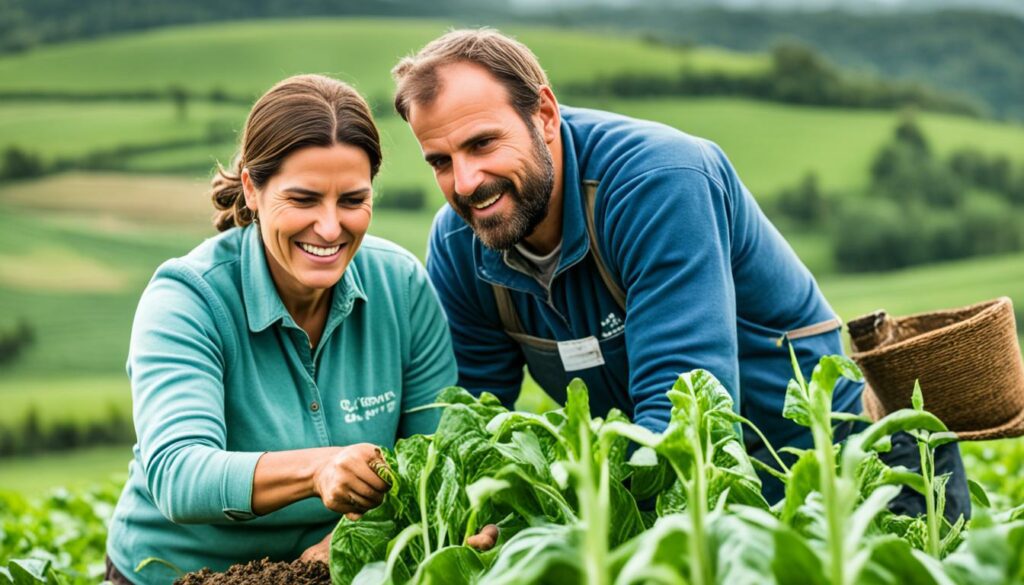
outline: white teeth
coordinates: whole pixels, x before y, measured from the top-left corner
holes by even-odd
[[[499,199],[500,199],[503,193],[499,193],[491,198],[473,206],[476,209],[481,210],[491,206]]]
[[[328,247],[321,247],[303,243],[298,244],[304,251],[317,256],[330,256],[338,252],[341,246],[339,245]]]

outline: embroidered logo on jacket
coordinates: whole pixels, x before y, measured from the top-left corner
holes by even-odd
[[[342,399],[339,404],[344,414],[344,422],[349,423],[362,422],[373,418],[382,413],[392,413],[397,409],[396,395],[394,391],[388,391],[377,395],[360,397],[353,399]]]
[[[609,313],[608,316],[601,321],[601,338],[604,339],[614,336],[620,333],[624,330],[624,323],[620,317],[614,313]]]

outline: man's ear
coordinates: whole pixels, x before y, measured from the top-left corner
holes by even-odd
[[[246,205],[250,210],[254,212],[258,211],[258,205],[257,190],[253,183],[249,172],[247,168],[243,168],[240,173],[241,182]]]
[[[536,115],[539,116],[541,125],[540,129],[546,143],[550,145],[560,136],[560,114],[557,101],[550,87],[546,85],[542,85],[539,90],[539,96],[540,100],[538,110]]]

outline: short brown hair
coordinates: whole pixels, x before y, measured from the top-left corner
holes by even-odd
[[[429,104],[435,99],[439,90],[438,68],[454,63],[465,62],[477,64],[489,71],[507,90],[511,105],[524,120],[537,111],[540,100],[540,87],[549,84],[547,77],[535,55],[523,44],[490,28],[453,30],[426,45],[418,53],[404,58],[393,68],[392,73],[397,85],[394,103],[395,109],[404,120],[408,121],[408,112],[411,104]]]
[[[335,144],[348,144],[362,149],[370,159],[371,179],[377,174],[382,160],[379,134],[366,101],[350,86],[340,81],[320,75],[297,75],[279,82],[258,99],[248,116],[238,152],[228,170],[219,165],[211,185],[211,198],[216,209],[214,224],[218,231],[250,224],[255,216],[245,203],[240,175],[243,168],[247,168],[253,184],[259,189],[278,172],[285,159],[294,151],[309,146],[329,147]]]

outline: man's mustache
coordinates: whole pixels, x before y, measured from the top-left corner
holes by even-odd
[[[462,207],[468,207],[476,205],[486,201],[494,196],[504,192],[514,192],[515,186],[509,179],[497,179],[493,181],[479,185],[470,195],[463,195],[456,193],[457,200]]]

